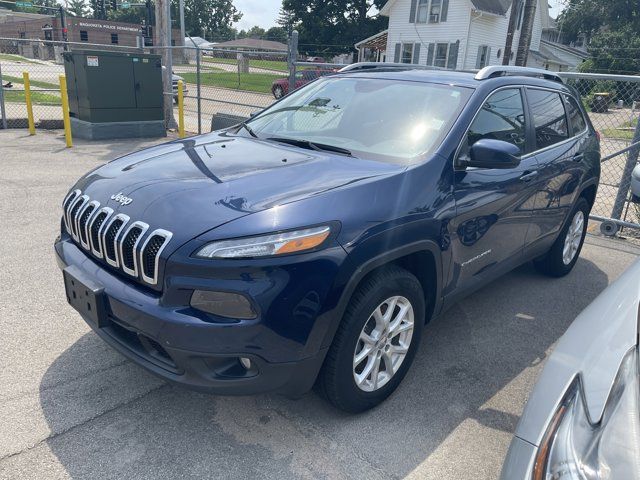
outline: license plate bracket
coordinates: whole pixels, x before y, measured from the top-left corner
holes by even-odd
[[[63,274],[66,294],[68,303],[78,311],[85,320],[97,328],[102,328],[106,326],[108,321],[107,317],[106,300],[103,287],[85,275],[81,270],[74,266],[70,266],[63,269]]]

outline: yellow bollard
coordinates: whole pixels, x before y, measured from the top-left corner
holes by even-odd
[[[178,84],[178,121],[179,127],[178,132],[179,138],[185,138],[184,113],[184,88],[183,81],[179,79]]]
[[[69,111],[69,106],[67,89],[66,78],[64,75],[60,75],[59,77],[62,108],[63,115],[63,119],[65,134],[65,139],[67,148],[73,147]]]
[[[28,126],[30,135],[35,135],[35,127],[31,95],[29,75],[28,72],[23,72],[23,76],[25,96],[27,110],[28,120]]]

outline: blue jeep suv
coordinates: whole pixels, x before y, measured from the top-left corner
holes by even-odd
[[[171,142],[122,157],[89,172],[75,184],[63,203],[62,233],[54,244],[69,301],[97,334],[118,351],[160,377],[194,389],[223,394],[247,394],[274,390],[295,397],[314,386],[339,409],[357,413],[379,404],[397,388],[413,361],[425,323],[466,295],[522,263],[533,260],[540,271],[555,277],[569,273],[579,256],[600,175],[599,139],[575,91],[549,72],[509,67],[488,67],[477,73],[426,70],[409,65],[382,65],[356,67],[316,81],[287,96],[240,125],[225,130]]]

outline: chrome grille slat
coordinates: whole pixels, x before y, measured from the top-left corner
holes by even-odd
[[[108,223],[109,219],[114,212],[110,207],[104,207],[98,211],[89,224],[89,232],[91,251],[98,258],[102,259],[103,257],[102,235],[104,229]],[[102,218],[99,224],[96,224],[99,218]],[[105,217],[102,217],[103,213]]]
[[[105,260],[110,266],[120,269],[127,274],[153,286],[158,285],[159,265],[161,254],[173,236],[172,232],[162,229],[157,229],[148,234],[149,225],[140,221],[135,221],[129,224],[130,217],[122,213],[115,214],[114,209],[107,207],[100,208],[100,202],[92,200],[77,189],[69,193],[63,201],[63,221],[65,229],[77,244],[97,258]]]
[[[69,220],[71,227],[71,234],[74,239],[79,243],[78,227],[77,222],[79,213],[82,209],[84,205],[88,202],[89,198],[87,195],[82,195],[76,200],[72,203],[69,215]]]
[[[137,248],[142,238],[149,227],[149,225],[143,222],[137,221],[132,223],[122,235],[122,241],[119,243],[121,266],[124,272],[137,278],[138,274]],[[131,269],[127,264],[127,254],[131,254],[131,257],[133,264]],[[133,245],[129,246],[124,244],[129,241],[133,241]],[[136,234],[134,229],[139,229],[139,232]],[[128,239],[131,235],[131,240]],[[125,250],[126,247],[129,250]]]
[[[108,264],[119,269],[120,264],[119,261],[119,253],[118,240],[121,236],[122,232],[130,218],[130,217],[124,214],[116,214],[111,220],[105,230],[102,238],[103,252],[104,258]],[[113,246],[113,256],[110,256],[110,250]],[[114,238],[109,238],[111,236]]]
[[[142,247],[140,253],[140,264],[141,276],[144,281],[152,285],[156,285],[158,281],[159,260],[162,252],[166,247],[173,235],[171,232],[161,229],[157,229],[150,233]],[[150,247],[152,239],[157,237],[165,239],[154,254],[152,259],[153,269],[152,276],[148,275],[148,269],[146,268],[145,253],[148,247]]]

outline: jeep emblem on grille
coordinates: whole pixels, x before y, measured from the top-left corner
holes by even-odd
[[[115,194],[111,196],[111,199],[116,201],[120,203],[123,206],[129,205],[133,200],[132,198],[122,195],[122,192],[117,193],[119,194]]]

